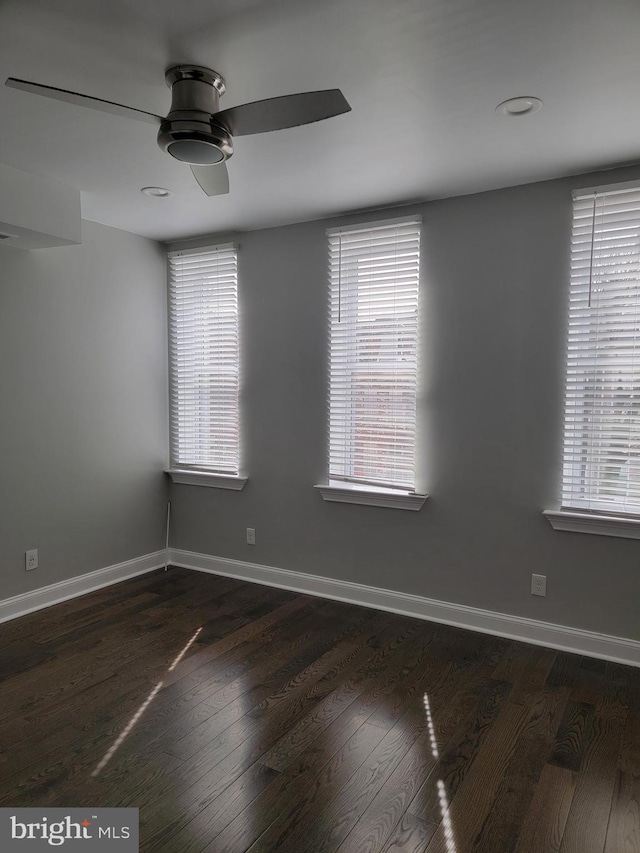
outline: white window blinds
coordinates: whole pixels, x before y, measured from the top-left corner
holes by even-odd
[[[415,488],[416,402],[417,369],[420,218],[412,218],[390,222],[328,231],[330,261],[330,450],[329,475],[332,480],[411,490]]]
[[[640,515],[640,188],[580,193],[574,196],[568,352],[566,379],[566,398],[562,505],[567,508]]]
[[[171,252],[169,256],[171,393],[171,447],[172,467],[230,474],[239,474],[239,422],[238,399],[239,375],[237,280],[237,251],[235,246],[226,245],[195,251]]]

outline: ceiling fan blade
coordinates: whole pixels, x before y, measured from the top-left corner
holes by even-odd
[[[233,136],[256,134],[298,126],[322,120],[350,111],[351,108],[339,88],[284,96],[258,101],[223,110],[215,114],[214,121],[223,123]]]
[[[226,164],[224,162],[214,165],[192,165],[190,167],[194,177],[204,192],[209,196],[221,195],[229,193],[229,178]]]
[[[48,86],[14,78],[8,78],[5,83],[6,86],[50,98],[73,104],[87,107],[104,112],[151,123],[157,125],[163,120],[160,116],[105,100],[54,87]]]

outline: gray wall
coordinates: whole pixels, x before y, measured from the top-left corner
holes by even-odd
[[[235,235],[239,243],[239,285],[242,312],[244,459],[249,481],[242,493],[183,485],[172,487],[173,547],[332,577],[616,635],[640,638],[638,607],[640,587],[640,542],[590,535],[554,532],[540,513],[545,508],[558,508],[568,267],[572,188],[638,178],[637,167],[530,185],[381,212],[378,219],[417,211],[423,215],[423,371],[420,390],[421,485],[432,495],[419,513],[323,502],[313,485],[326,477],[327,415],[327,257],[325,227],[377,218],[372,214]],[[533,598],[528,590],[532,571],[548,575],[548,598]],[[257,546],[245,545],[245,527],[256,527]]]
[[[0,450],[3,456],[0,477],[0,599],[149,553],[163,548],[167,490],[164,473],[167,441],[166,386],[166,314],[164,252],[152,241],[93,223],[83,222],[83,245],[29,251],[0,247]],[[27,574],[24,568],[24,550],[39,548],[40,568]]]

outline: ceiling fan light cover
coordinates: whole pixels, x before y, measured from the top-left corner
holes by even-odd
[[[167,152],[176,159],[182,162],[195,165],[211,165],[222,162],[225,158],[224,153],[214,144],[197,139],[186,138],[173,141],[167,146]]]
[[[158,146],[179,161],[195,165],[212,165],[225,161],[233,154],[233,144],[230,135],[221,128],[201,122],[165,121],[161,126],[158,136]]]

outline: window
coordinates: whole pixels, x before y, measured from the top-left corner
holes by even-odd
[[[241,488],[246,479],[239,477],[239,373],[237,275],[237,248],[231,244],[204,249],[179,251],[169,253],[171,408],[171,475],[175,481],[236,488]]]
[[[329,231],[330,323],[330,433],[329,484],[352,498],[337,498],[324,488],[323,497],[361,503],[356,493],[414,493],[415,479],[420,219],[412,218]],[[419,495],[418,506],[406,507],[419,509],[425,498]]]
[[[562,500],[563,509],[640,516],[640,188],[624,187],[574,194],[568,353],[567,361]]]

